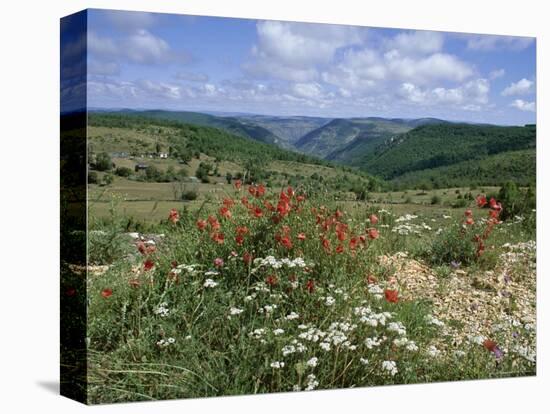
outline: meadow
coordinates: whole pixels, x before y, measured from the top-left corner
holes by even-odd
[[[365,202],[338,201],[331,197],[308,196],[299,188],[267,189],[261,185],[246,186],[238,180],[220,195],[184,209],[169,200],[156,206],[165,216],[142,232],[127,231],[127,216],[113,204],[108,218],[98,220],[90,235],[90,276],[88,282],[89,402],[96,403],[292,391],[532,375],[536,372],[535,329],[535,243],[531,217],[517,217],[502,223],[499,217],[502,206],[479,197],[462,210],[429,205],[394,204],[383,206]]]
[[[426,180],[404,189],[359,170],[300,154],[208,127],[117,115],[91,115],[88,131],[89,143],[87,267],[63,263],[68,275],[62,280],[63,304],[86,306],[86,396],[89,404],[294,391],[536,375],[536,214],[532,187],[490,182],[481,185],[453,176],[458,186],[439,189]],[[80,295],[83,274],[87,273],[86,295]]]

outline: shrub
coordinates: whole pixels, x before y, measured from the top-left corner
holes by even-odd
[[[98,175],[95,171],[90,171],[88,174],[88,183],[91,184],[98,184],[99,180]]]
[[[108,171],[112,169],[112,165],[113,165],[111,158],[106,152],[101,152],[103,153],[98,154],[96,158],[95,165],[95,169],[99,171]]]
[[[429,250],[428,255],[429,262],[436,265],[448,265],[452,262],[461,263],[465,266],[476,261],[476,246],[473,242],[474,234],[471,228],[465,229],[460,225],[455,225],[450,226],[435,237]]]
[[[431,204],[433,205],[442,203],[441,202],[441,198],[437,195],[433,195],[431,199]]]
[[[198,198],[198,192],[195,190],[184,190],[181,196],[182,200],[189,201],[190,201],[194,200]]]
[[[108,173],[110,174],[105,174],[103,178],[103,184],[106,185],[111,185],[113,183],[114,179],[114,178],[113,174]]]
[[[124,177],[129,177],[132,173],[133,172],[130,168],[126,167],[117,167],[115,171],[115,173],[117,176]]]
[[[505,184],[500,190],[497,197],[498,201],[502,203],[505,207],[501,214],[501,219],[504,220],[518,216],[530,215],[531,211],[536,207],[536,199],[534,193],[530,187],[525,191],[520,190],[515,183],[510,181]]]

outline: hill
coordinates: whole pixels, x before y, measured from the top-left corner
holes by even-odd
[[[406,174],[410,177],[414,176],[413,172],[449,166],[469,161],[471,167],[475,165],[482,166],[489,157],[506,152],[524,150],[535,152],[536,142],[536,130],[535,126],[513,127],[461,124],[432,124],[417,127],[406,133],[392,137],[376,149],[376,156],[364,159],[361,167],[365,170],[382,178],[392,180]],[[461,171],[465,174],[472,173],[459,166],[456,171]]]
[[[360,165],[364,162],[363,157],[369,157],[376,147],[392,136],[404,133],[419,125],[427,123],[446,122],[430,118],[426,118],[410,120],[397,118],[393,119],[388,119],[377,117],[363,118],[335,119],[303,136],[295,144],[295,148],[304,153],[350,165]]]
[[[157,110],[134,111],[130,110],[117,111],[116,114],[132,116],[142,116],[153,119],[159,119],[210,127],[218,128],[235,135],[255,140],[260,142],[277,145],[284,147],[285,142],[268,130],[259,125],[250,122],[246,123],[232,117],[217,116],[198,112]]]

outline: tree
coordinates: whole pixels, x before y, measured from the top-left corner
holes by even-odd
[[[108,153],[104,152],[101,153],[96,156],[95,168],[96,170],[101,171],[109,171],[111,170],[113,165],[112,160]]]
[[[132,170],[130,168],[126,167],[117,167],[115,171],[115,173],[117,176],[124,177],[128,177],[132,174]]]

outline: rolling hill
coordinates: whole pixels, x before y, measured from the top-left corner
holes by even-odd
[[[466,161],[483,163],[486,158],[494,155],[510,151],[527,150],[535,151],[536,143],[536,130],[535,126],[512,127],[461,124],[432,124],[417,127],[406,133],[392,137],[376,149],[377,155],[364,160],[361,166],[364,170],[388,180],[416,171],[425,170],[448,166]]]

